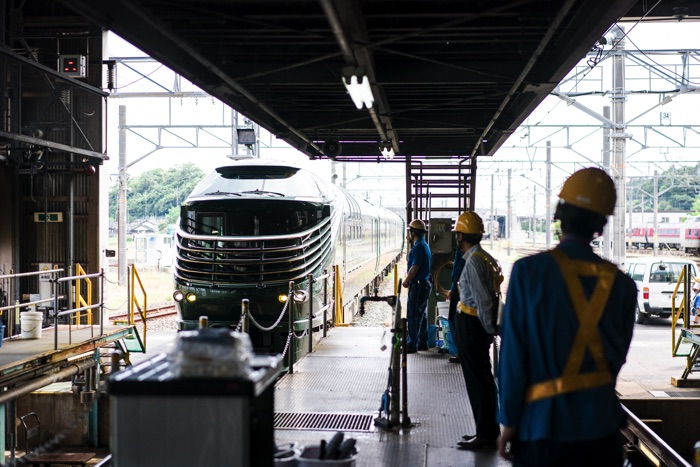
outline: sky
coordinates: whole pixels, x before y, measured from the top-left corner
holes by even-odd
[[[533,192],[540,201],[534,204],[539,215],[545,214],[544,186],[545,182],[544,141],[552,141],[552,196],[553,200],[565,178],[576,169],[601,163],[603,135],[599,121],[556,97],[548,96],[492,158],[481,158],[478,163],[476,208],[487,211],[492,203],[491,176],[494,180],[493,198],[496,210],[502,213],[506,210],[507,168],[511,168],[511,194],[516,214],[525,215],[533,210]],[[158,135],[155,129],[137,129],[137,125],[209,125],[229,128],[211,128],[206,132],[173,135],[161,134],[161,144],[182,146],[198,139],[201,145],[223,145],[222,141],[230,141],[231,111],[212,97],[174,99],[173,98],[109,98],[107,117],[109,161],[105,163],[112,182],[116,181],[119,155],[119,106],[125,106],[127,125],[132,127],[126,138],[128,173],[133,176],[148,170],[194,162],[206,172],[230,162],[231,147],[177,149],[171,148],[154,151]],[[659,92],[674,87],[665,77],[681,72],[679,54],[657,54],[661,50],[700,49],[700,26],[696,23],[670,22],[622,24],[627,34],[626,50],[657,51],[647,56],[656,62],[657,72],[650,73],[640,66],[626,68],[628,91],[654,90]],[[627,143],[627,175],[648,176],[673,166],[696,164],[700,161],[700,133],[667,127],[660,132],[629,127],[627,131],[631,136]],[[637,124],[658,125],[664,122],[676,125],[700,125],[700,118],[694,110],[700,106],[700,95],[690,93],[677,97],[665,105],[659,107],[659,93],[631,94],[626,95],[625,116]],[[375,203],[399,206],[404,204],[403,164],[346,164],[345,173],[347,187],[358,191]],[[612,106],[612,55],[605,48],[601,54],[606,58],[593,68],[582,62],[561,85],[562,92],[603,92],[593,96],[579,96],[575,98],[578,103],[602,115],[604,106]],[[163,91],[157,83],[172,89],[177,75],[154,61],[135,66],[147,79],[122,66],[117,70],[117,93],[127,93]],[[315,172],[331,176],[331,164],[327,161],[313,161],[261,129],[261,157],[289,159],[314,168]],[[146,55],[114,34],[109,35],[106,57],[141,57]],[[700,85],[700,60],[690,62],[691,85]],[[196,87],[182,79],[181,91],[197,91]],[[697,149],[678,149],[679,140]],[[376,189],[379,177],[383,177],[381,191]],[[640,143],[646,141],[651,146],[669,146],[644,148]],[[342,180],[343,168],[335,167]],[[239,116],[239,125],[245,117]]]

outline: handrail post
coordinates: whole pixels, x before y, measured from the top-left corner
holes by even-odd
[[[337,273],[338,269],[337,265],[333,265],[333,300],[334,306],[332,316],[332,326],[335,327],[337,326],[337,321],[338,299],[337,283],[338,277],[337,279],[338,274]]]
[[[308,353],[312,353],[313,341],[313,284],[314,278],[313,274],[308,274],[307,278],[309,283],[309,294],[308,298],[309,302],[308,330]]]
[[[52,281],[54,298],[54,350],[58,349],[57,345],[58,335],[58,315],[59,311],[58,294],[58,282],[56,277],[53,277],[51,281]]]
[[[289,332],[288,335],[288,341],[290,344],[287,349],[288,367],[288,373],[293,375],[294,357],[293,359],[294,347],[294,342],[292,338],[294,330],[293,327],[294,323],[293,310],[293,303],[292,296],[294,285],[294,281],[289,281],[289,292],[288,296],[289,298],[287,303],[288,323]]]
[[[16,277],[9,279],[9,288],[8,297],[7,302],[8,300],[8,305],[14,300],[16,301],[15,293],[16,283],[19,279]],[[12,311],[13,317],[13,324],[11,332],[10,337],[14,335],[15,332],[14,329],[18,324],[18,318],[19,318],[17,309]],[[10,275],[14,274],[14,270],[10,268]]]
[[[328,285],[328,271],[326,268],[324,271],[324,285],[323,292],[324,296],[323,309],[323,337],[325,338],[327,335],[327,319],[328,299],[328,295],[327,291]]]
[[[104,268],[101,268],[101,275],[100,280],[101,278],[100,293],[100,335],[104,335],[104,299],[105,279],[105,275]]]
[[[249,316],[248,314],[249,310],[249,300],[244,298],[241,303],[242,322],[242,326],[241,328],[243,333],[249,334],[249,320],[248,322]]]
[[[19,322],[20,318],[19,314],[20,312],[19,305],[19,301],[15,299],[15,306],[11,313],[13,317],[13,335],[14,333],[14,328],[18,326],[19,326]]]

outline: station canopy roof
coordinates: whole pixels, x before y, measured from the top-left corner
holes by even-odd
[[[516,128],[620,17],[647,18],[654,2],[627,0],[475,0],[471,1],[327,0],[109,0],[66,0],[65,4],[88,19],[110,29],[212,95],[236,109],[311,158],[331,158],[340,161],[375,161],[381,158],[380,148],[392,147],[398,162],[409,155],[413,158],[461,158],[471,156],[492,156]],[[655,6],[654,17],[692,17],[697,1],[664,1]],[[373,100],[369,110],[361,100],[359,110],[343,84],[355,81],[361,86],[367,79]]]

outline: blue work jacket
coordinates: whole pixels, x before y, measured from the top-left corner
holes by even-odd
[[[417,275],[413,278],[416,280],[425,280],[429,278],[431,269],[431,252],[427,243],[423,237],[419,237],[410,250],[407,260],[407,272],[414,264],[420,266]]]
[[[455,252],[455,256],[453,260],[453,267],[451,275],[451,291],[458,293],[458,285],[462,270],[464,266],[465,262],[462,251],[458,247]]]
[[[579,325],[563,275],[551,252],[545,252],[518,260],[513,266],[502,321],[501,333],[502,339],[499,372],[500,406],[499,421],[507,426],[516,428],[518,440],[527,441],[547,440],[561,442],[590,440],[613,434],[624,424],[625,416],[615,391],[614,383],[623,364],[632,338],[637,291],[634,281],[619,270],[614,277],[612,289],[597,327],[613,382],[602,386],[557,395],[532,402],[525,402],[526,391],[533,384],[561,377],[569,357]],[[557,248],[569,258],[594,262],[602,261],[587,242],[566,239]],[[585,296],[589,299],[595,287],[596,278],[589,277],[581,279]],[[596,371],[596,366],[588,352],[581,366],[584,371]]]

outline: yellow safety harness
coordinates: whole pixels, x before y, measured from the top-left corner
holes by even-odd
[[[457,305],[457,309],[461,312],[469,315],[478,317],[477,309],[473,307],[466,306],[463,302],[459,301]]]
[[[598,329],[598,325],[611,292],[618,269],[612,263],[606,262],[595,263],[570,259],[557,249],[551,251],[564,277],[569,295],[579,322],[579,329],[576,335],[562,376],[531,385],[526,391],[525,402],[533,402],[563,394],[602,386],[613,382]],[[596,286],[590,300],[586,299],[579,276],[594,276],[598,278]],[[597,371],[583,373],[579,372],[587,349],[597,366]]]
[[[494,291],[494,306],[497,307],[501,295],[500,288],[504,278],[500,265],[483,252],[476,250],[471,255],[475,255],[483,259],[486,264],[490,267]],[[476,308],[467,306],[460,301],[457,305],[457,309],[461,312],[473,316],[478,317],[478,312]],[[498,311],[496,307],[493,324],[496,325],[498,318]]]

